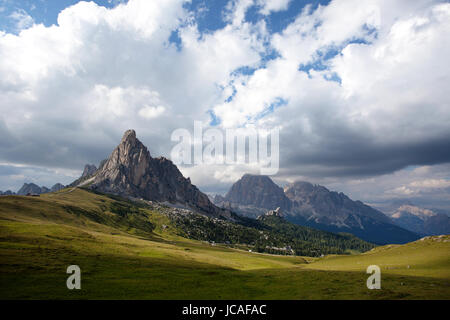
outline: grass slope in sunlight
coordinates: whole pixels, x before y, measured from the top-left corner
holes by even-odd
[[[253,253],[182,238],[166,216],[135,204],[79,189],[70,192],[67,188],[57,193],[45,194],[38,198],[14,196],[0,197],[0,271],[1,299],[450,299],[450,244],[449,237],[435,237],[401,246],[386,246],[376,248],[364,254],[347,256],[328,256],[320,259],[305,257],[281,256]],[[366,286],[366,266],[377,263],[382,269],[382,290],[368,290]],[[66,267],[73,264],[80,265],[82,290],[67,290],[66,285]]]

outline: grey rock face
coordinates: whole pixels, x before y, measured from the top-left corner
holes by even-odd
[[[337,227],[357,228],[364,229],[364,225],[362,217],[367,217],[379,222],[388,223],[392,223],[390,219],[381,212],[359,201],[354,201],[344,194],[330,191],[325,187],[318,185],[314,185],[308,182],[299,181],[289,185],[284,190],[286,195],[292,202],[292,212],[316,223],[321,223],[334,225]]]
[[[18,190],[17,194],[20,195],[35,194],[39,194],[46,193],[50,191],[47,187],[42,187],[42,188],[37,185],[33,183],[24,183],[24,185]]]
[[[97,170],[96,166],[91,164],[86,164],[84,168],[83,172],[81,176],[81,178],[86,178],[92,176]]]
[[[101,161],[99,165],[98,170],[102,169],[104,165],[107,161],[109,159],[105,159]]]
[[[404,243],[417,240],[420,235],[395,225],[391,219],[381,212],[359,201],[354,201],[344,194],[331,191],[324,187],[306,182],[297,182],[286,187],[285,190],[286,195],[291,199],[293,206],[290,215],[287,219],[296,223],[332,232],[348,232],[367,241],[379,244],[396,243]]]
[[[217,207],[210,202],[208,196],[199,191],[197,187],[191,184],[190,178],[185,178],[174,164],[169,160],[163,157],[156,158],[152,158],[146,147],[136,138],[136,134],[134,130],[127,130],[120,143],[114,150],[108,159],[96,173],[89,187],[94,190],[115,194],[128,197],[141,198],[147,200],[162,202],[167,201],[173,203],[179,203],[188,206],[204,214],[230,216],[229,212]]]
[[[268,216],[272,216],[283,217],[283,215],[280,208],[278,206],[278,208],[274,210],[270,210],[264,215]]]
[[[56,192],[64,188],[64,184],[63,186],[61,183],[57,183],[51,187],[50,191],[52,192]]]
[[[291,208],[291,202],[285,195],[282,188],[277,185],[267,176],[245,174],[243,177],[234,184],[226,195],[224,199],[219,198],[215,199],[215,203],[224,207],[231,208],[244,215],[252,217],[256,217],[267,212],[267,210],[273,210],[279,207],[285,211],[289,211]]]
[[[76,180],[72,182],[72,183],[67,186],[72,187],[80,186],[86,183],[86,181],[93,177],[97,171],[98,170],[95,165],[87,164],[86,164],[83,171],[82,175]]]
[[[394,224],[391,219],[379,211],[359,201],[354,201],[342,193],[333,192],[322,186],[312,184],[308,182],[297,182],[287,186],[284,191],[274,183],[269,177],[245,175],[234,184],[223,201],[217,204],[225,208],[229,208],[249,217],[265,217],[268,210],[273,210],[279,206],[285,219],[296,224],[333,232],[348,232],[368,241],[381,244],[390,243],[402,243],[417,240],[418,235]]]
[[[220,203],[225,201],[225,198],[221,195],[218,194],[214,196],[213,201],[215,203]]]

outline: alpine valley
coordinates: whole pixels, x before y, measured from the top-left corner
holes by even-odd
[[[418,226],[400,218],[408,212],[420,218],[430,213],[404,207],[389,216],[359,201],[354,201],[342,193],[333,192],[322,186],[300,181],[280,188],[267,176],[245,175],[233,185],[225,196],[216,196],[213,201],[180,172],[176,165],[164,157],[153,157],[133,130],[127,130],[110,156],[98,165],[86,165],[80,178],[66,186],[57,183],[50,189],[27,183],[17,194],[9,191],[0,197],[0,278],[2,299],[287,299],[411,299],[449,298],[450,294],[450,239],[448,235],[436,235],[423,238]],[[379,265],[383,273],[383,291],[368,290],[365,284],[367,265]],[[76,264],[81,268],[83,290],[67,290],[65,283],[67,266]]]

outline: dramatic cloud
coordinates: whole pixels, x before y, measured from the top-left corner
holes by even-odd
[[[404,20],[397,18],[389,28],[380,26],[381,13],[388,8],[371,4],[358,8],[357,2],[336,2],[310,13],[306,10],[280,34],[275,34],[272,41],[281,57],[268,63],[267,68],[256,70],[252,76],[244,75],[230,83],[236,92],[232,100],[215,107],[215,112],[223,121],[224,126],[245,125],[249,119],[258,119],[279,97],[288,103],[257,122],[282,125],[282,168],[285,175],[299,174],[322,175],[369,175],[391,172],[413,164],[429,164],[447,162],[450,158],[449,100],[445,91],[449,81],[449,65],[447,57],[450,53],[450,43],[446,35],[450,28],[450,4],[437,5]],[[352,11],[351,23],[347,23],[340,13]],[[291,148],[294,140],[297,147]],[[328,59],[323,59],[328,55],[333,55]]]
[[[442,1],[335,0],[326,5],[308,5],[300,9],[290,0],[230,0],[214,21],[208,21],[210,28],[200,27],[213,11],[206,2],[193,11],[187,2],[174,0],[160,1],[112,1],[116,6],[109,9],[91,2],[80,2],[59,12],[56,25],[46,26],[32,19],[31,11],[15,10],[16,33],[0,32],[0,161],[6,164],[0,189],[19,187],[24,171],[17,172],[18,165],[37,169],[25,171],[30,179],[41,178],[44,171],[58,182],[56,170],[69,170],[60,177],[64,181],[86,163],[97,163],[108,155],[126,129],[134,128],[153,156],[169,155],[174,144],[170,139],[173,130],[184,127],[192,132],[194,120],[221,130],[240,127],[254,127],[264,130],[280,128],[280,171],[274,180],[283,183],[299,178],[323,183],[365,199],[371,194],[383,198],[388,190],[392,194],[423,194],[424,190],[446,190],[449,177],[441,170],[417,178],[411,166],[438,168],[450,162],[450,99],[447,92],[450,81],[450,3]],[[256,164],[230,166],[204,165],[181,168],[196,184],[208,191],[223,191],[244,172],[259,172]],[[282,12],[293,17],[274,34],[272,17]],[[249,11],[257,18],[249,19]],[[403,178],[394,180],[399,173]]]

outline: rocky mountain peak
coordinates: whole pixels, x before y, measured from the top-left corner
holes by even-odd
[[[391,217],[394,218],[400,218],[404,216],[410,215],[415,216],[420,219],[422,220],[426,220],[428,218],[436,215],[433,211],[415,206],[409,205],[401,205],[394,213]]]
[[[284,188],[284,192],[289,199],[293,201],[301,201],[306,197],[313,193],[316,194],[327,195],[331,192],[326,188],[319,185],[315,185],[309,182],[303,181],[297,181],[288,185]]]
[[[234,184],[226,195],[224,200],[234,203],[245,205],[253,206],[266,209],[273,210],[279,207],[284,210],[290,210],[290,201],[285,195],[282,188],[275,184],[268,176],[260,175],[254,175],[246,174]]]
[[[96,166],[91,164],[86,164],[85,166],[82,174],[81,177],[82,178],[88,177],[94,174],[97,170]]]
[[[60,190],[64,188],[64,184],[63,186],[61,183],[57,183],[53,185],[50,190],[52,191],[50,192],[55,192]]]
[[[284,219],[293,223],[333,232],[348,232],[369,241],[377,243],[402,243],[416,239],[418,235],[394,225],[392,220],[381,212],[359,201],[354,201],[341,192],[330,191],[326,187],[303,181],[298,181],[287,186],[283,190],[268,177],[264,176],[245,175],[231,187],[224,200],[219,198],[215,199],[215,203],[249,217],[258,217],[263,220],[268,215],[279,215],[280,211],[276,212],[276,208],[282,209]]]
[[[332,224],[342,227],[350,227],[364,229],[364,224],[361,217],[369,217],[374,220],[386,223],[391,223],[390,219],[382,213],[366,205],[359,201],[354,201],[344,194],[329,190],[325,187],[302,181],[298,181],[285,187],[284,191],[286,195],[292,202],[294,211],[303,215],[309,219],[321,223]]]
[[[176,166],[169,160],[163,157],[156,158],[152,158],[149,151],[141,141],[136,138],[136,134],[134,130],[127,130],[124,135],[120,143],[113,151],[110,156],[97,172],[89,188],[103,192],[116,194],[127,197],[140,198],[154,201],[175,203],[184,205],[194,209],[202,213],[213,215],[230,215],[230,213],[217,207],[211,203],[206,195],[199,191],[197,187],[191,184],[190,179],[183,176]]]
[[[121,159],[125,159],[130,155],[135,154],[140,152],[150,154],[146,147],[145,147],[139,139],[137,139],[135,130],[130,129],[132,130],[127,130],[124,134],[118,147],[119,151],[120,151]]]
[[[137,140],[136,135],[136,134],[135,130],[131,129],[130,129],[126,131],[125,132],[122,138],[121,143],[128,140],[129,141],[133,141]]]
[[[46,193],[50,191],[47,187],[40,187],[37,185],[33,183],[24,183],[23,185],[17,192],[18,195],[37,194],[39,194]]]
[[[408,230],[415,232],[422,235],[431,235],[448,234],[450,231],[450,217],[445,214],[441,214],[437,213],[432,210],[408,204],[402,204],[394,211],[389,213],[390,216],[397,225]],[[401,204],[405,202],[397,202]]]

